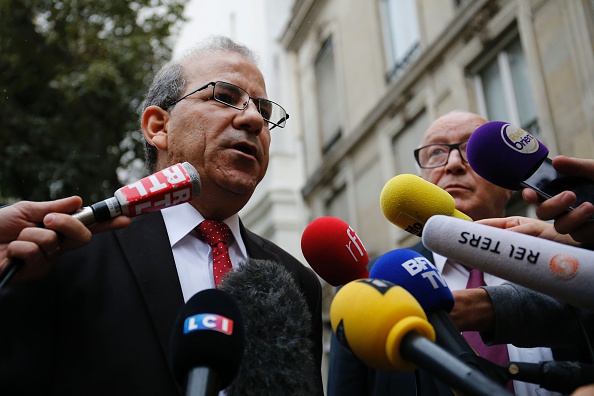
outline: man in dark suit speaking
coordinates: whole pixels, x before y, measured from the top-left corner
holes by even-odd
[[[225,270],[213,269],[223,260],[235,268],[249,259],[271,260],[286,268],[303,294],[311,316],[311,354],[316,366],[312,371],[318,395],[322,394],[320,366],[322,353],[321,288],[315,273],[277,246],[246,229],[236,213],[246,205],[267,170],[272,129],[285,126],[288,115],[282,107],[268,99],[264,79],[250,50],[224,37],[217,37],[169,63],[156,76],[145,98],[141,124],[146,143],[148,166],[153,172],[180,162],[189,162],[198,170],[202,186],[200,195],[190,203],[172,207],[134,219],[131,225],[121,230],[99,234],[85,247],[62,255],[53,272],[43,280],[11,284],[0,296],[0,394],[111,395],[177,395],[181,390],[169,368],[168,352],[173,323],[184,302],[199,291],[214,287]],[[214,227],[227,237],[228,251],[220,258],[218,248],[210,246],[199,225],[206,220],[216,221]]]

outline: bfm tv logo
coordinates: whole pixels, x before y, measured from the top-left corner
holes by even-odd
[[[233,334],[233,320],[220,315],[208,313],[204,313],[191,316],[187,318],[184,323],[184,334],[200,330],[211,330],[220,332],[229,335]]]

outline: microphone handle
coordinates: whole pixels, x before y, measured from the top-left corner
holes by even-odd
[[[185,396],[217,396],[220,389],[220,378],[216,372],[207,367],[194,367],[189,371],[188,377]]]
[[[564,361],[545,361],[538,363],[533,363],[511,362],[506,366],[512,379],[537,384],[548,390],[565,394],[570,394],[578,388],[585,385],[594,384],[594,365],[590,364],[582,364],[578,362]]]
[[[505,367],[501,367],[477,354],[463,337],[448,313],[443,310],[437,310],[428,314],[428,320],[435,329],[436,337],[436,343],[447,350],[464,363],[478,370],[503,386],[505,386],[511,377],[508,373]]]
[[[403,337],[400,347],[400,353],[403,358],[416,364],[455,389],[465,393],[477,396],[512,396],[507,390],[489,378],[479,371],[473,369],[433,342],[414,331],[411,331]]]

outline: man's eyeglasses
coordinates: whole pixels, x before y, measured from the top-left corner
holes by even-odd
[[[420,167],[426,169],[436,168],[447,164],[452,149],[455,149],[459,151],[462,161],[467,163],[466,149],[468,140],[462,142],[451,144],[442,143],[436,144],[432,144],[418,148],[419,149],[414,150],[414,155],[417,162]]]
[[[167,110],[182,100],[195,93],[203,90],[209,86],[213,85],[212,99],[218,102],[241,111],[245,109],[249,104],[250,98],[264,119],[271,125],[270,130],[278,126],[284,128],[289,115],[280,105],[267,99],[251,97],[247,91],[233,84],[220,81],[210,82],[174,101],[167,105],[166,110]]]

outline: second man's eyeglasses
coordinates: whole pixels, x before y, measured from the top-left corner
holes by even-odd
[[[414,155],[417,162],[420,167],[426,169],[436,168],[447,164],[452,149],[455,149],[459,151],[462,161],[467,163],[466,149],[468,140],[462,142],[451,144],[442,143],[436,144],[432,144],[418,148],[419,149],[414,150]]]

